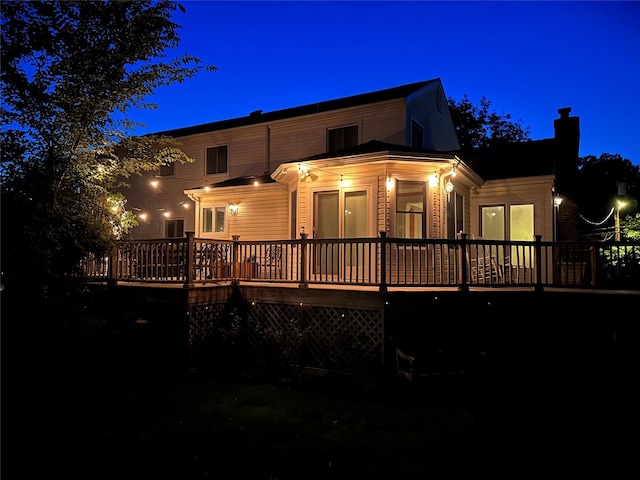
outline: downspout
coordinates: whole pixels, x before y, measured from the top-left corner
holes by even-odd
[[[195,201],[196,206],[194,214],[194,219],[195,223],[194,228],[196,238],[197,237],[201,237],[201,233],[199,229],[201,224],[200,220],[201,204],[201,197],[199,196],[190,196],[193,198],[191,199]]]

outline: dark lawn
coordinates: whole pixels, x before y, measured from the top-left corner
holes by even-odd
[[[573,315],[564,335],[556,321],[544,329],[503,329],[511,347],[495,351],[495,362],[476,378],[455,380],[435,377],[413,388],[390,381],[378,384],[352,379],[310,379],[254,376],[234,377],[176,367],[161,348],[152,361],[128,319],[71,322],[68,318],[43,312],[2,317],[2,479],[13,480],[49,478],[76,479],[283,479],[453,479],[640,478],[640,396],[638,392],[640,365],[640,338],[635,319],[613,336],[607,335],[610,319],[582,334],[583,317]],[[523,324],[506,320],[505,326]]]
[[[107,379],[104,383],[48,372],[46,378],[31,377],[21,384],[21,391],[3,392],[3,479],[65,478],[102,479],[136,478],[231,479],[436,478],[578,478],[586,474],[600,478],[633,478],[638,472],[638,407],[631,388],[624,384],[628,379],[602,378],[591,385],[565,378],[565,382],[537,380],[526,382],[505,378],[483,379],[477,383],[439,380],[418,387],[369,385],[356,380],[265,382],[261,379],[227,379],[191,373],[164,382],[143,377],[124,386]]]

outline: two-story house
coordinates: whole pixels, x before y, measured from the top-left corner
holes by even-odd
[[[576,148],[557,150],[559,140],[520,143],[509,152],[462,152],[447,105],[447,99],[440,78],[379,91],[272,112],[255,111],[244,117],[158,133],[179,139],[182,148],[195,162],[187,164],[174,164],[135,179],[132,190],[126,192],[129,207],[135,209],[140,225],[133,230],[132,238],[140,240],[182,236],[192,230],[198,238],[212,239],[270,240],[296,238],[303,232],[314,238],[377,237],[382,230],[391,238],[454,238],[460,232],[495,240],[532,240],[535,234],[546,240],[557,239],[557,172],[577,159],[577,132],[564,125],[577,126],[577,118],[568,118],[569,109],[561,109],[555,131],[572,137]],[[576,156],[567,163],[562,156],[566,155]]]

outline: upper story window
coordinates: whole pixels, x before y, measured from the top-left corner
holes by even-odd
[[[172,162],[168,165],[161,165],[159,169],[159,176],[171,176],[175,175],[175,164],[176,163]]]
[[[411,138],[411,143],[413,148],[417,148],[421,149],[424,148],[424,130],[421,125],[414,121],[412,121]]]
[[[226,144],[221,146],[206,148],[206,169],[205,173],[208,175],[227,173],[227,148]]]
[[[353,125],[349,126],[329,129],[327,132],[327,151],[330,152],[352,147],[358,145],[358,125]]]

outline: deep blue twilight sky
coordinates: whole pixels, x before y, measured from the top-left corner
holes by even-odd
[[[441,77],[446,95],[460,101],[465,93],[476,103],[483,95],[493,103],[491,109],[531,126],[531,140],[553,137],[553,124],[558,108],[572,107],[571,115],[580,116],[581,134],[580,156],[618,153],[640,166],[640,1],[613,2],[431,1],[283,1],[181,1],[188,12],[175,14],[175,22],[182,26],[180,47],[169,53],[169,58],[185,52],[219,68],[218,72],[204,72],[182,84],[161,88],[149,100],[158,104],[160,110],[136,112],[133,117],[147,126],[135,132],[144,134],[244,116],[257,109],[267,112],[358,94]]]

